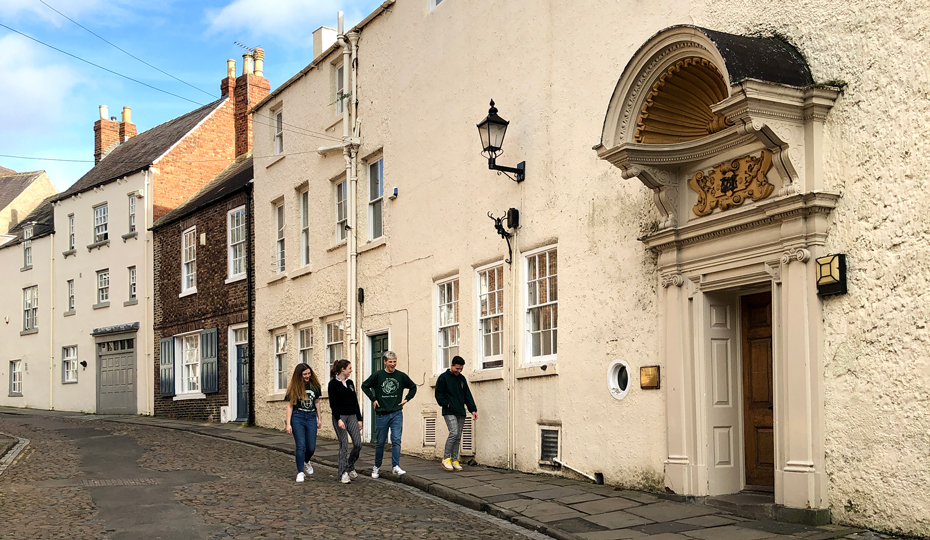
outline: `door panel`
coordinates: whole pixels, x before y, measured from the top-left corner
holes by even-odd
[[[739,339],[735,317],[736,304],[734,295],[723,293],[705,293],[703,311],[703,349],[707,386],[705,399],[709,432],[707,445],[708,485],[708,495],[718,495],[738,492],[741,488],[742,470],[740,413],[738,359],[737,359]]]
[[[246,421],[248,418],[248,410],[249,406],[248,399],[249,389],[248,348],[248,344],[236,345],[237,385],[237,400],[236,421]]]
[[[370,368],[369,375],[384,368],[383,356],[388,350],[388,333],[370,336],[371,348]],[[372,401],[369,404],[369,417],[371,420],[371,434],[369,442],[374,443],[377,437],[375,419],[374,407]]]
[[[773,375],[771,301],[771,293],[768,292],[741,297],[742,328],[742,351],[744,398],[743,402],[746,472],[746,484],[752,486],[774,486]]]
[[[123,348],[106,342],[102,348],[98,344],[98,352],[97,363],[99,367],[98,378],[98,414],[136,414],[135,374],[134,372],[135,352],[131,350],[114,354],[100,354],[101,348],[108,353]],[[126,340],[120,344],[124,346]]]

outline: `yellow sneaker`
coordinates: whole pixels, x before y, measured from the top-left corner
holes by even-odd
[[[449,471],[455,470],[454,469],[451,458],[446,458],[442,460],[442,464],[443,468]]]
[[[464,470],[458,461],[453,461],[452,463],[452,467],[453,467],[455,471],[459,471]]]

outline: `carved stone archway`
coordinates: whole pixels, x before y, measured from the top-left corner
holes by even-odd
[[[749,292],[772,291],[775,502],[788,514],[799,508],[813,513],[815,520],[828,519],[824,451],[821,306],[814,287],[814,268],[806,262],[822,253],[829,215],[840,195],[823,191],[821,156],[823,124],[838,95],[838,89],[815,85],[805,61],[797,51],[779,40],[737,36],[691,26],[675,26],[657,33],[640,48],[623,71],[609,105],[597,154],[621,169],[625,178],[637,178],[654,193],[655,203],[663,218],[657,230],[642,239],[657,254],[660,289],[661,358],[666,374],[667,431],[666,486],[676,493],[703,496],[738,491],[742,484],[715,477],[720,441],[737,440],[716,430],[712,420],[714,359],[703,341],[709,339],[707,306]]]

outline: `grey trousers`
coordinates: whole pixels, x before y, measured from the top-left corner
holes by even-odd
[[[444,415],[444,419],[448,428],[449,434],[446,441],[444,449],[444,458],[450,458],[454,461],[458,461],[462,432],[465,421],[465,416],[448,415]]]
[[[362,447],[361,435],[356,415],[343,415],[338,418],[347,426],[345,430],[341,429],[338,424],[338,420],[334,419],[333,424],[334,429],[340,444],[338,464],[338,477],[341,478],[344,473],[355,470],[355,464],[359,457]],[[352,445],[351,452],[348,447],[349,437],[351,437]]]

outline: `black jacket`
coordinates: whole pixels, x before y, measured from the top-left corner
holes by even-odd
[[[477,412],[477,408],[472,397],[467,381],[464,375],[453,375],[450,370],[447,370],[437,378],[435,390],[435,397],[437,402],[442,408],[442,415],[466,416],[466,405],[469,412]]]
[[[347,379],[345,387],[338,379],[332,378],[328,385],[328,395],[333,421],[337,422],[340,416],[356,415],[358,421],[362,421],[362,415],[358,404],[358,400],[354,385],[351,379]]]

